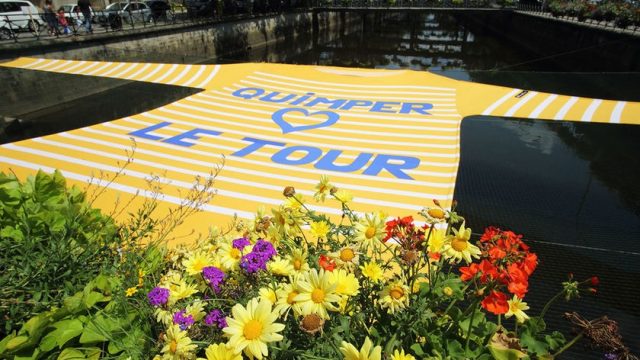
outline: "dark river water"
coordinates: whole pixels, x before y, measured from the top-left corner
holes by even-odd
[[[584,297],[571,303],[559,303],[549,315],[548,323],[568,334],[568,326],[561,318],[562,312],[576,310],[590,320],[605,314],[619,321],[624,338],[636,354],[640,351],[640,252],[640,126],[544,121],[475,116],[467,118],[462,123],[461,161],[455,194],[461,212],[477,234],[486,226],[495,225],[524,234],[542,261],[531,281],[531,290],[527,299],[534,315],[557,292],[570,271],[579,280],[596,274],[602,280],[597,295]],[[429,71],[456,79],[595,98],[640,101],[640,42],[639,38],[605,37],[569,26],[537,22],[521,17],[486,14],[466,14],[446,12],[382,13],[363,15],[360,23],[341,28],[326,39],[322,37],[299,38],[297,42],[256,49],[246,49],[221,58],[202,60],[213,63],[255,62],[264,61],[305,64]],[[30,119],[59,119],[53,127],[59,130],[64,119],[79,119],[95,113],[94,101],[100,101],[108,111],[94,121],[103,121],[147,110],[188,95],[188,90],[137,84],[116,92],[95,95],[61,107],[26,115]],[[584,342],[564,358],[603,358],[591,352],[581,352]],[[146,91],[158,100],[141,104],[130,95]],[[26,135],[38,135],[37,129]]]

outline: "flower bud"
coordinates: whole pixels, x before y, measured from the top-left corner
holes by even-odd
[[[296,194],[295,189],[293,186],[288,186],[284,188],[283,195],[286,197],[292,197]]]
[[[322,332],[325,321],[321,317],[317,315],[312,313],[303,317],[299,324],[300,329],[306,333],[311,335],[315,335],[317,333]]]
[[[440,203],[437,199],[433,199],[433,203],[437,206],[439,207],[441,206]]]
[[[592,276],[590,280],[591,285],[594,286],[594,287],[599,285],[599,278],[596,276]]]
[[[335,195],[338,191],[340,189],[334,186],[330,189],[330,194],[333,195]]]
[[[443,293],[447,296],[452,296],[453,294],[453,289],[447,286],[443,289]]]

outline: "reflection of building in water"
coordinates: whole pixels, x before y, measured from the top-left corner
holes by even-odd
[[[448,70],[465,68],[467,62],[471,60],[466,54],[466,47],[475,41],[475,35],[469,31],[465,18],[451,13],[426,13],[394,13],[390,14],[372,13],[362,16],[362,24],[360,32],[320,46],[320,63],[324,63],[322,59],[332,59],[332,64],[338,58],[346,65],[356,65],[370,67],[401,68],[419,70]]]

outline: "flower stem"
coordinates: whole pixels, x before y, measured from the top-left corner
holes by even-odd
[[[558,293],[546,303],[544,307],[539,316],[542,320],[543,319],[551,305],[561,297],[565,292],[564,288],[563,290]]]
[[[469,325],[467,333],[467,336],[465,344],[465,352],[467,352],[469,348],[469,344],[470,340],[471,330],[474,318],[477,308],[477,301],[473,303],[473,310],[471,314]]]
[[[555,358],[563,352],[572,346],[579,340],[583,337],[584,333],[585,332],[582,332],[579,334],[566,344],[559,350],[551,356],[551,358]]]

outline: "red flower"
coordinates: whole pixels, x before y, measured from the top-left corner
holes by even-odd
[[[503,259],[507,254],[505,250],[498,246],[493,246],[488,250],[488,254],[492,261]]]
[[[534,253],[527,253],[527,254],[524,259],[522,265],[522,269],[529,275],[531,275],[537,267],[538,261],[537,255]]]
[[[594,286],[598,286],[599,284],[599,278],[596,276],[592,276],[590,280],[591,285]]]
[[[480,264],[479,268],[482,274],[481,279],[480,279],[482,283],[486,283],[488,281],[487,278],[489,278],[489,280],[493,280],[498,278],[498,269],[489,261],[485,259],[483,259]]]
[[[499,235],[501,233],[501,229],[491,226],[487,228],[486,227],[484,234],[481,236],[480,241],[482,242],[486,242],[491,240],[495,237]]]
[[[472,279],[478,273],[479,269],[479,268],[478,264],[474,263],[467,267],[460,267],[459,270],[461,274],[460,277],[462,281],[468,281]]]
[[[492,291],[489,295],[482,300],[481,304],[484,309],[496,315],[504,314],[508,312],[509,306],[507,300],[507,295],[501,292],[497,291]]]
[[[319,264],[324,270],[328,271],[332,271],[335,269],[336,265],[335,261],[324,255],[320,255],[319,260]]]

